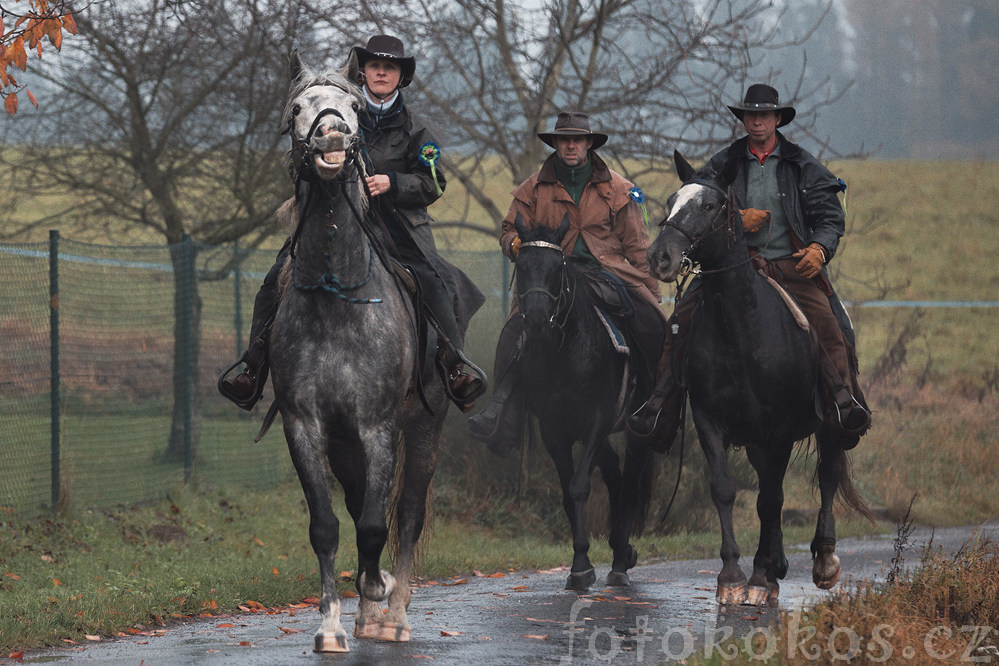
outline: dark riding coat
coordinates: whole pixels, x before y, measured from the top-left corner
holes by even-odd
[[[419,158],[420,149],[429,142],[440,145],[420,118],[410,113],[399,92],[396,102],[387,113],[377,118],[363,109],[359,114],[364,143],[364,152],[374,174],[386,174],[390,179],[391,185],[388,193],[372,198],[372,208],[377,210],[386,225],[402,224],[405,231],[443,281],[450,295],[459,323],[465,325],[484,302],[485,296],[462,271],[442,258],[438,253],[430,225],[432,219],[426,208],[439,198],[430,167]],[[445,176],[438,162],[435,169],[442,192],[446,186]]]
[[[845,215],[837,195],[843,188],[842,183],[810,153],[777,132],[780,148],[777,176],[780,197],[783,203],[783,211],[793,233],[795,250],[814,242],[826,249],[826,263],[835,255],[841,237],[845,231]],[[718,174],[723,173],[727,161],[731,159],[739,166],[732,187],[738,201],[746,201],[747,189],[748,137],[743,137],[713,156],[706,168]],[[825,267],[822,268],[822,280],[833,311],[851,346],[855,346],[855,338],[850,318],[833,290]]]

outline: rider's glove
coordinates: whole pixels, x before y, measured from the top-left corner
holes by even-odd
[[[765,224],[769,224],[771,220],[771,215],[770,211],[750,208],[751,209],[740,209],[740,212],[744,229],[748,233],[752,233],[761,229]]]
[[[796,272],[806,278],[811,278],[818,274],[825,263],[826,253],[824,248],[819,244],[813,242],[806,247],[794,253],[792,256],[800,259],[795,268]]]

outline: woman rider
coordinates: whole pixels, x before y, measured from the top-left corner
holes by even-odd
[[[437,162],[441,150],[424,123],[406,107],[401,90],[411,83],[415,70],[415,57],[405,55],[402,41],[389,35],[375,35],[368,40],[366,47],[352,47],[350,57],[358,60],[359,80],[367,105],[358,114],[367,166],[366,186],[371,198],[371,215],[388,232],[391,253],[417,275],[424,305],[438,329],[438,363],[450,398],[465,412],[485,390],[485,375],[465,358],[462,329],[484,301],[484,295],[462,271],[438,256],[426,207],[440,198],[447,183]],[[241,358],[247,368],[237,376],[222,380],[222,394],[244,409],[251,409],[260,398],[267,371],[267,344],[269,322],[278,308],[277,276],[288,249],[283,249],[255,299],[250,347]],[[465,373],[465,363],[472,367],[474,374]]]

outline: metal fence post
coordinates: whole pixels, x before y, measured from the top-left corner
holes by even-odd
[[[183,376],[182,389],[184,432],[184,482],[186,486],[190,481],[193,469],[193,439],[192,432],[193,418],[192,414],[193,390],[192,381],[193,367],[193,350],[194,288],[194,253],[193,242],[189,234],[185,233],[182,240],[182,256],[183,314],[184,320],[182,330]]]
[[[58,248],[59,234],[58,230],[50,230],[49,242],[50,312],[50,419],[51,441],[51,509],[55,511],[59,500],[61,489],[61,472],[60,468],[61,450],[61,410],[59,342],[59,297],[58,274]]]
[[[236,338],[236,355],[237,359],[243,352],[242,342],[241,281],[242,266],[242,258],[240,254],[239,241],[236,240],[233,247],[235,264],[235,268],[233,273],[234,283],[234,323]]]

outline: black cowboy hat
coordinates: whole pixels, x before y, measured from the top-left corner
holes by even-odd
[[[356,55],[359,70],[362,70],[367,62],[376,59],[390,60],[399,64],[401,68],[401,77],[399,87],[403,88],[411,84],[415,71],[415,57],[405,55],[403,42],[398,38],[387,35],[375,35],[370,38],[365,47],[353,46],[350,52]]]
[[[588,115],[580,112],[560,112],[557,117],[553,131],[536,135],[547,145],[554,147],[554,139],[558,136],[591,136],[593,143],[591,149],[596,149],[605,144],[608,138],[606,134],[591,131]]]
[[[777,127],[783,127],[792,121],[796,113],[795,109],[788,105],[780,106],[778,90],[766,84],[753,84],[747,90],[742,105],[729,105],[728,107],[739,120],[743,121],[743,112],[748,111],[758,112],[769,111],[776,111],[782,115]]]

